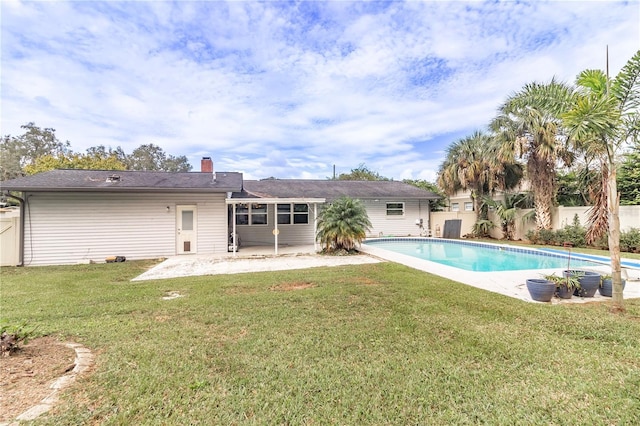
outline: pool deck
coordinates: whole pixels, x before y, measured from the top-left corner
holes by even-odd
[[[494,272],[485,272],[469,271],[386,250],[369,245],[365,241],[360,248],[361,252],[386,260],[402,264],[418,270],[430,273],[465,284],[525,301],[539,303],[532,300],[526,287],[526,280],[530,278],[540,278],[544,275],[555,273],[561,277],[564,268]],[[623,294],[625,299],[640,298],[640,277],[637,270],[632,271],[625,269],[622,276],[628,280]],[[573,297],[569,299],[563,299],[553,298],[550,303],[555,304],[596,302],[597,301],[610,301],[611,298],[601,296],[597,292],[594,298]],[[610,270],[609,266],[604,265],[581,269],[608,274]]]

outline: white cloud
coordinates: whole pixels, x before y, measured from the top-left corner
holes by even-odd
[[[610,45],[610,70],[614,75],[639,47],[640,11],[636,4],[621,2],[334,2],[273,3],[269,2],[2,2],[2,134],[21,134],[20,125],[34,120],[40,127],[53,127],[79,151],[99,144],[131,150],[143,143],[157,143],[172,155],[186,155],[197,170],[201,155],[212,155],[217,169],[244,171],[247,177],[329,177],[335,163],[342,173],[363,163],[387,177],[433,179],[447,143],[463,132],[485,127],[504,98],[530,80],[547,81],[554,76],[570,82],[581,69],[604,66],[604,47]]]

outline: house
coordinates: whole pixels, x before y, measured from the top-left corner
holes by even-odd
[[[202,158],[200,172],[177,173],[144,171],[55,170],[1,182],[2,193],[21,202],[20,264],[33,265],[69,264],[104,260],[110,256],[124,256],[128,259],[154,258],[185,254],[204,255],[238,250],[233,237],[244,246],[273,244],[276,254],[278,245],[311,245],[315,243],[316,219],[324,204],[342,196],[361,199],[365,203],[372,225],[370,236],[393,235],[418,235],[429,227],[429,200],[439,197],[435,194],[397,181],[277,180],[244,181],[241,172],[214,172],[211,158]],[[7,191],[21,191],[20,197],[11,196]]]

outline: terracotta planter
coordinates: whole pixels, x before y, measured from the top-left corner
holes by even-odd
[[[534,301],[545,302],[550,302],[555,292],[556,287],[555,283],[549,281],[544,279],[527,279],[526,282],[527,288],[529,291],[531,297]]]
[[[607,297],[612,297],[612,279],[606,279],[602,280],[602,285],[603,286],[599,287],[599,292],[602,296]],[[622,287],[624,291],[624,289],[626,284],[626,280],[622,279]]]

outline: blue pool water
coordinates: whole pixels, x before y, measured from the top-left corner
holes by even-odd
[[[557,253],[547,253],[524,248],[509,247],[478,243],[437,239],[395,238],[366,240],[364,244],[375,247],[466,270],[480,272],[526,270],[561,268],[569,268],[568,259],[565,255]],[[591,267],[602,265],[591,261],[571,258],[570,268]]]

